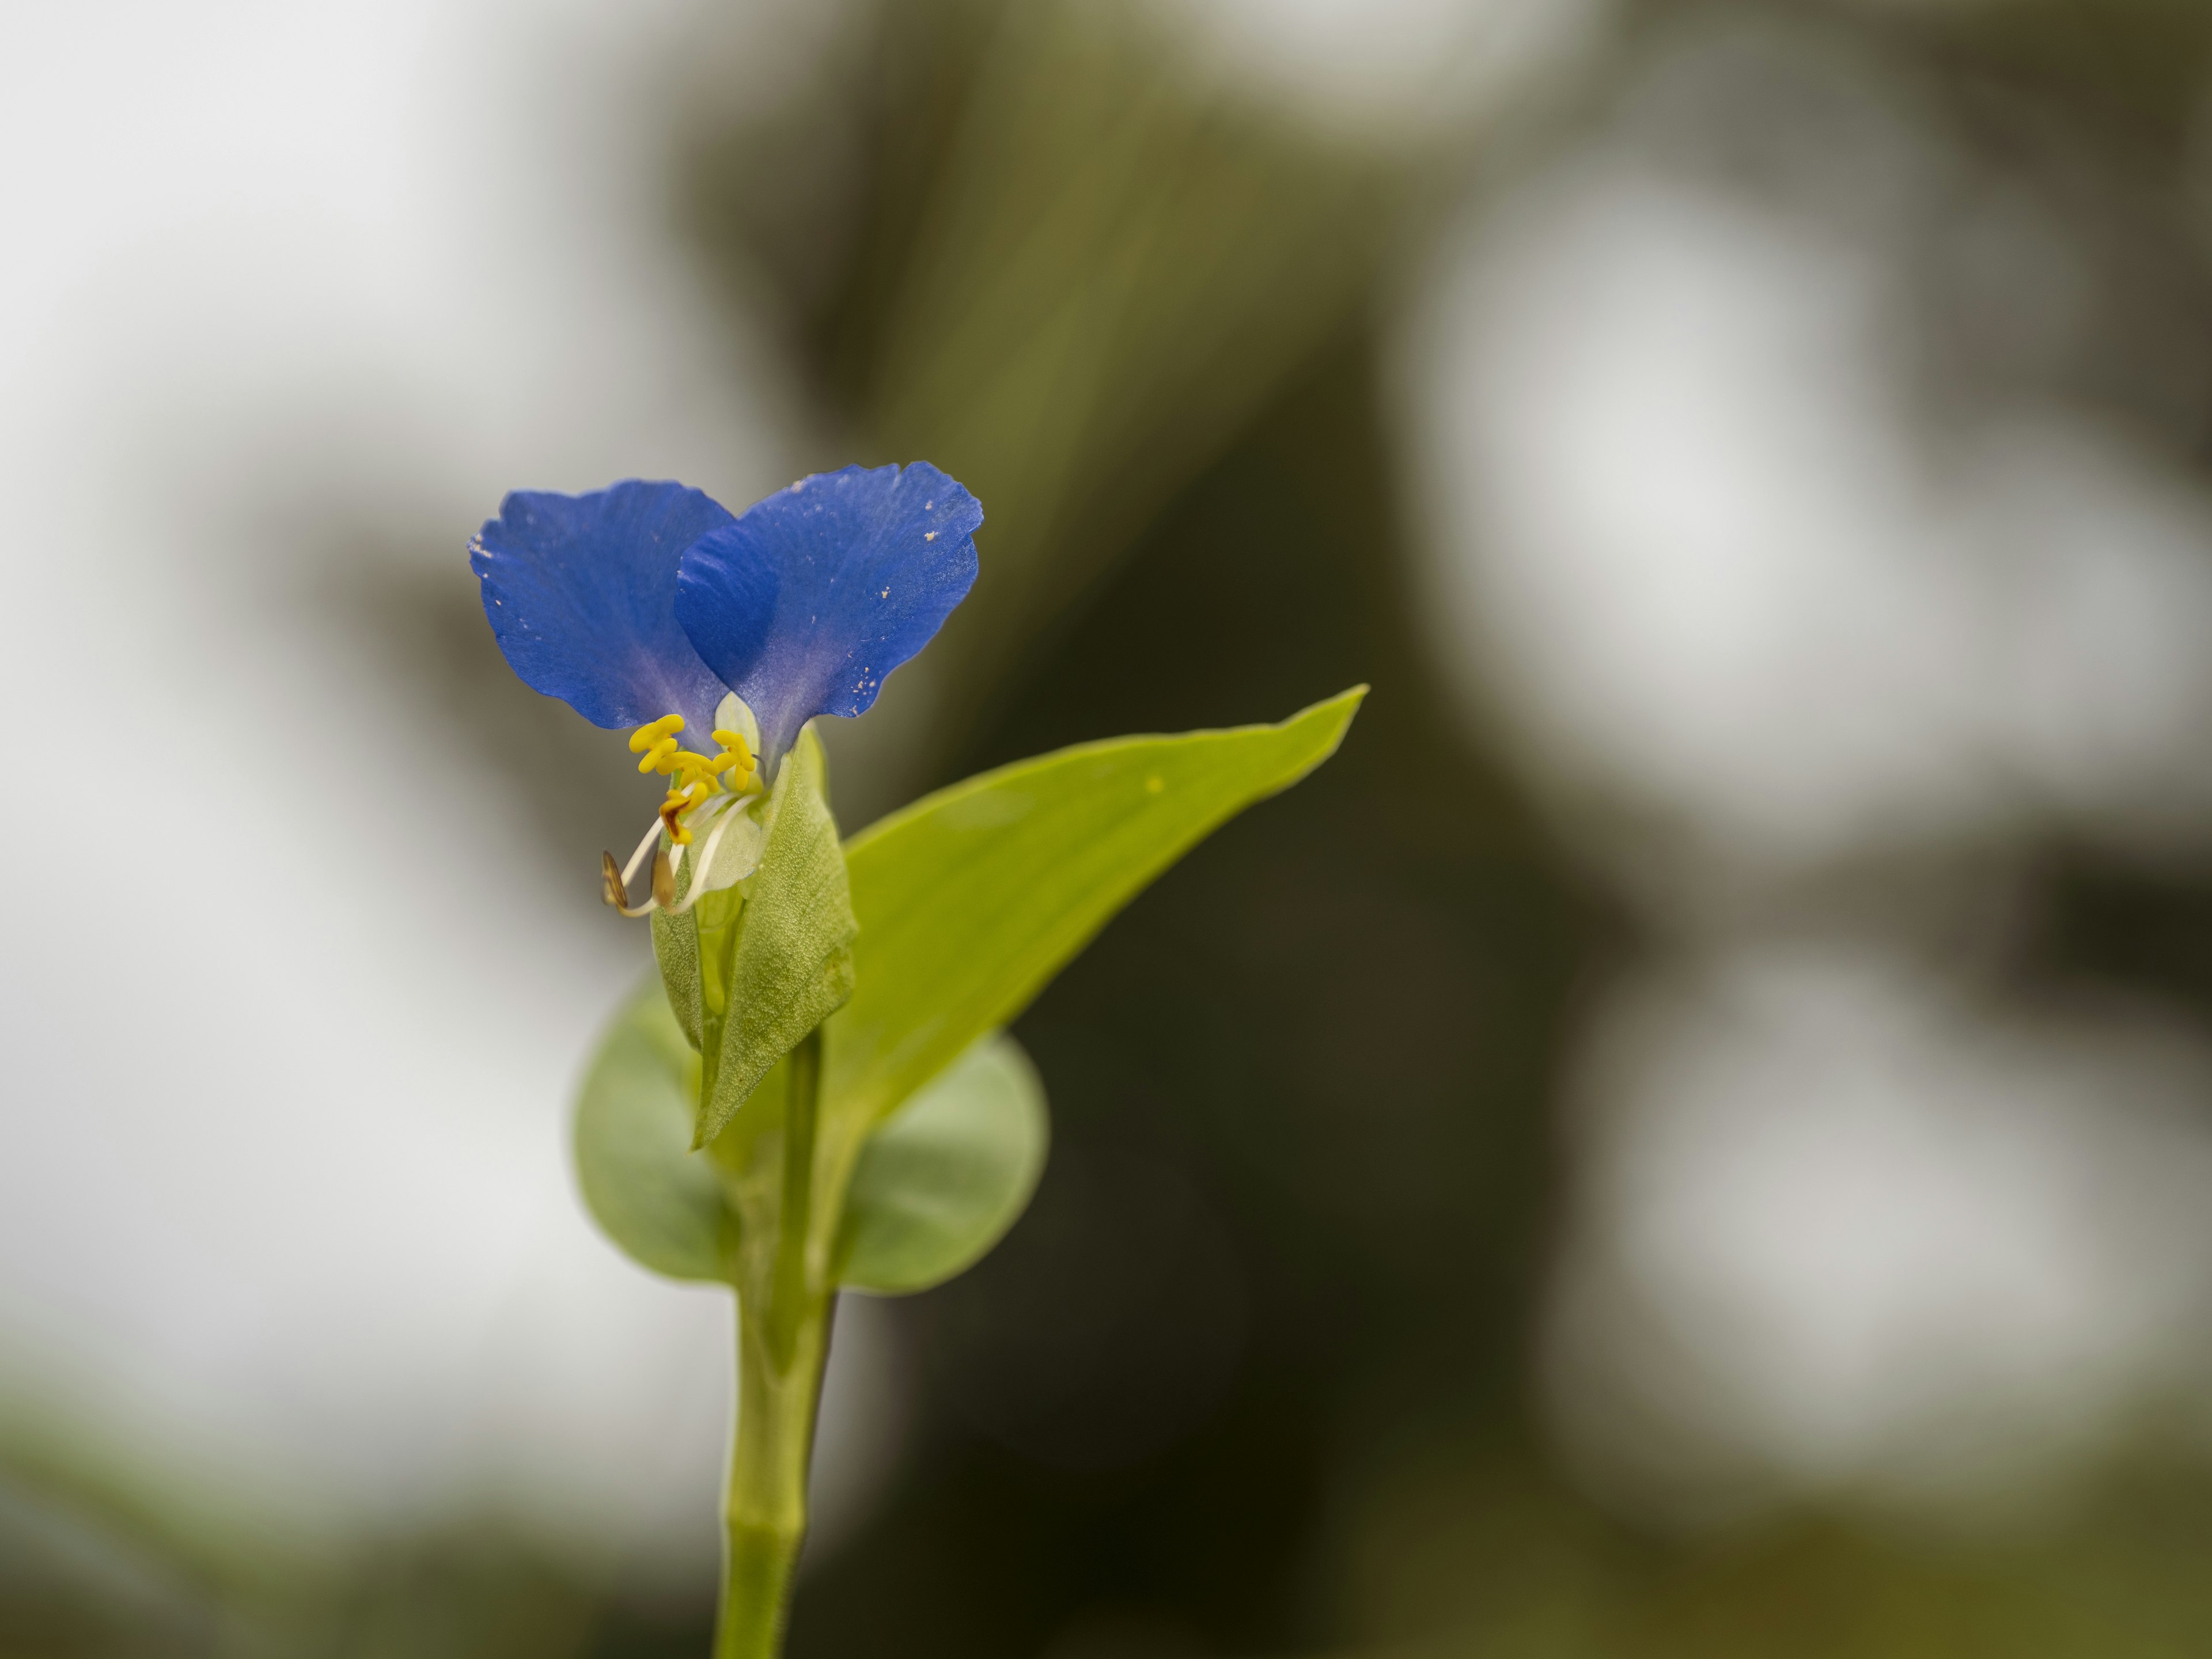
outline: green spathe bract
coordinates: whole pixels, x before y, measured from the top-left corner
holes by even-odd
[[[766,838],[759,866],[739,887],[745,896],[735,926],[718,930],[702,922],[702,954],[713,1075],[702,1086],[695,1141],[702,1146],[726,1126],[772,1066],[848,1000],[854,990],[853,940],[858,926],[849,896],[847,871],[826,797],[826,768],[820,744],[811,730],[803,732],[779,772],[767,809]],[[714,947],[729,935],[726,955]]]
[[[821,752],[810,734],[793,745],[776,782],[760,866],[745,881],[654,926],[665,1000],[648,990],[622,1012],[592,1065],[578,1112],[575,1144],[586,1202],[615,1242],[653,1272],[734,1285],[739,1297],[739,1425],[731,1474],[720,1659],[762,1659],[776,1652],[791,1571],[805,1528],[806,1459],[832,1303],[841,1286],[894,1295],[925,1289],[973,1265],[1020,1216],[1042,1173],[1048,1132],[1042,1085],[1005,1028],[1118,911],[1200,840],[1239,811],[1293,784],[1335,751],[1365,692],[1361,686],[1275,725],[1087,744],[999,769],[929,796],[838,847],[828,811]]]
[[[680,1026],[705,1059],[694,1115],[692,1146],[702,1146],[720,1132],[773,1066],[850,996],[854,987],[852,944],[857,925],[850,904],[847,872],[826,798],[826,763],[811,729],[803,732],[785,761],[763,811],[765,830],[760,861],[750,876],[735,886],[708,894],[684,914],[653,913],[653,939],[664,986]],[[688,894],[690,860],[678,890]]]

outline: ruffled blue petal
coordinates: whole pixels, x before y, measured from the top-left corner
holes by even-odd
[[[750,705],[760,723],[763,757],[770,762],[787,750],[804,722],[816,714],[857,715],[872,706],[884,677],[920,652],[969,592],[978,571],[973,534],[982,521],[981,508],[966,489],[927,462],[868,470],[855,466],[811,477],[754,505],[729,525],[705,535],[684,555],[678,576],[675,612],[701,658]]]
[[[635,726],[677,712],[702,741],[725,690],[676,619],[678,562],[700,537],[732,524],[732,514],[706,495],[677,483],[632,481],[577,496],[527,490],[510,493],[471,545],[471,566],[479,578],[485,613],[508,663],[525,682],[541,693],[562,699],[597,726]]]

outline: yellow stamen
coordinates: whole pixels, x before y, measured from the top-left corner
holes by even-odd
[[[682,750],[672,757],[668,770],[679,775],[679,787],[688,787],[702,781],[710,781],[717,769],[715,761],[694,751]]]
[[[712,734],[720,750],[711,756],[683,748],[676,737],[686,726],[682,715],[670,714],[637,728],[629,738],[630,751],[639,755],[640,775],[657,774],[670,778],[670,787],[658,810],[655,829],[640,846],[627,870],[616,867],[611,855],[603,860],[603,884],[607,899],[628,915],[640,915],[657,902],[663,908],[670,905],[674,864],[665,849],[655,855],[653,881],[655,896],[643,908],[627,905],[627,883],[651,843],[663,835],[674,849],[690,848],[695,838],[688,820],[701,805],[726,792],[741,794],[756,781],[757,761],[743,733],[718,728]]]
[[[741,793],[750,785],[756,773],[756,759],[744,736],[733,730],[717,728],[711,734],[722,749],[709,763],[710,770],[718,775],[724,775],[724,785],[733,793]]]
[[[641,753],[659,744],[662,741],[684,730],[686,722],[682,715],[671,714],[638,728],[629,739],[631,751]]]

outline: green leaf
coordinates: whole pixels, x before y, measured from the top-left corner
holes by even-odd
[[[574,1147],[582,1194],[591,1213],[616,1243],[644,1267],[672,1278],[727,1282],[735,1260],[738,1226],[713,1164],[690,1152],[700,1066],[658,985],[648,984],[622,1010],[586,1073],[574,1121]]]
[[[765,841],[759,866],[744,883],[742,908],[730,907],[732,920],[718,927],[708,909],[721,911],[726,895],[713,894],[699,906],[707,1079],[693,1143],[702,1146],[721,1132],[771,1067],[848,1000],[854,987],[854,939],[858,928],[850,896],[845,859],[826,799],[824,757],[817,738],[807,729],[784,759],[769,805]]]
[[[871,1121],[892,1109],[987,1032],[1006,1025],[1109,920],[1195,843],[1238,811],[1292,785],[1334,752],[1367,690],[1361,685],[1275,725],[1087,744],[987,773],[928,797],[862,832],[847,848],[854,908],[864,924],[855,951],[856,992],[830,1023],[825,1099],[830,1113]]]
[[[1042,1086],[1027,1057],[1011,1036],[992,1033],[884,1121],[866,1142],[847,1199],[836,1251],[842,1285],[878,1294],[906,1294],[944,1282],[972,1265],[1000,1239],[1027,1206],[1043,1169],[1050,1130]],[[574,1127],[577,1169],[586,1207],[614,1243],[646,1268],[679,1279],[736,1283],[740,1224],[734,1200],[744,1171],[721,1168],[722,1139],[709,1155],[689,1149],[701,1060],[689,1048],[659,986],[647,983],[613,1022],[586,1076]]]
[[[737,1266],[739,1226],[732,1201],[755,1162],[751,1137],[776,1138],[779,1113],[755,1110],[707,1157],[690,1155],[702,1067],[710,1066],[724,1008],[741,1008],[739,963],[776,884],[759,881],[771,856],[791,860],[777,902],[804,907],[799,877],[811,876],[832,925],[800,936],[795,960],[815,976],[782,1006],[799,1011],[768,1040],[748,1093],[804,1035],[808,994],[824,1000],[859,985],[829,1023],[806,1271],[812,1281],[896,1293],[941,1281],[979,1258],[1021,1212],[1042,1167],[1047,1131],[1042,1091],[1012,1040],[993,1036],[1111,916],[1200,839],[1240,809],[1293,784],[1335,750],[1365,690],[1360,687],[1278,726],[1091,744],[1000,769],[930,797],[855,837],[834,873],[825,868],[820,753],[808,737],[786,763],[785,854],[769,850],[744,902],[734,889],[702,902],[696,970],[672,977],[671,992],[697,985],[708,1051],[696,1057],[657,990],[647,990],[618,1020],[592,1066],[579,1112],[575,1140],[586,1204],[616,1243],[647,1267],[678,1278],[730,1280]]]
[[[1001,1033],[985,1037],[883,1122],[864,1146],[848,1190],[837,1253],[842,1285],[881,1294],[905,1294],[929,1288],[963,1272],[994,1246],[1027,1206],[1044,1166],[1050,1128],[1042,1085],[1027,1056],[1012,1037]]]

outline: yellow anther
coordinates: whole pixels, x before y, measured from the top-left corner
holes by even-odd
[[[727,775],[723,781],[732,793],[740,793],[750,786],[756,771],[756,761],[746,738],[737,731],[718,728],[711,734],[722,749],[708,764],[711,771],[717,775]]]
[[[646,752],[639,763],[638,770],[642,775],[657,771],[665,773],[671,769],[672,757],[678,753],[678,740],[672,737],[663,737],[654,742]],[[633,749],[638,746],[633,739]]]
[[[685,788],[703,785],[708,793],[719,793],[719,787],[714,781],[717,763],[705,756],[687,750],[676,753],[668,769],[676,775],[678,787]]]
[[[708,799],[720,793],[719,787],[710,778],[693,777],[684,781],[682,787],[670,789],[658,813],[672,841],[679,845],[689,845],[692,838],[685,820],[692,811]]]
[[[682,715],[671,714],[637,729],[629,738],[629,748],[634,752],[642,753],[656,747],[665,740],[684,729],[685,720]]]

